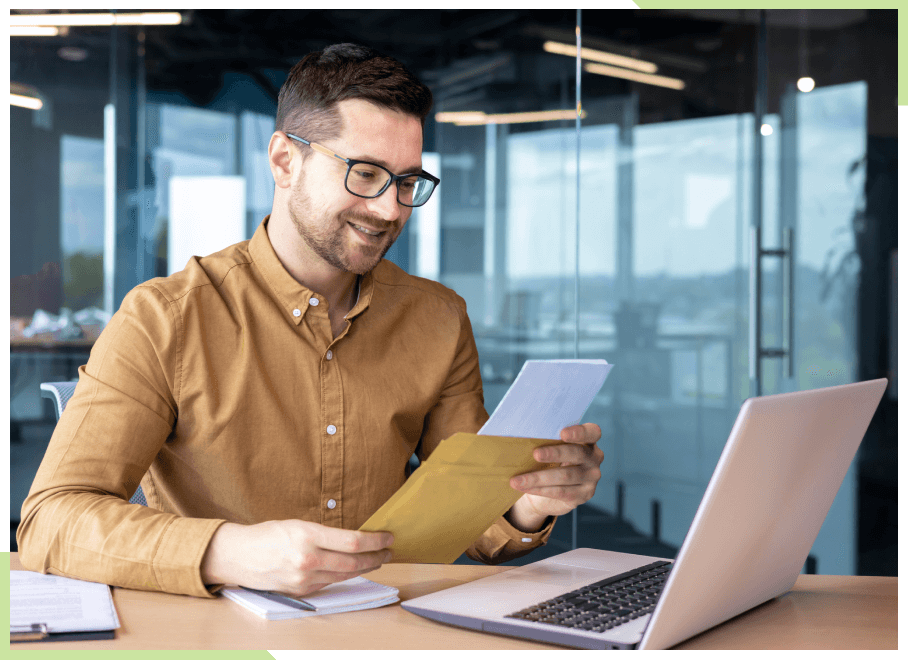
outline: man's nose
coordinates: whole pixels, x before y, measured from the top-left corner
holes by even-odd
[[[388,222],[394,222],[400,219],[402,207],[397,200],[398,191],[396,183],[392,183],[382,194],[375,198],[368,199],[367,209],[377,217]]]

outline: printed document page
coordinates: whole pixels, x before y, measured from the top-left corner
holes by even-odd
[[[28,628],[33,624],[45,624],[49,633],[62,632],[106,631],[119,628],[120,624],[114,607],[109,585],[26,571],[10,571],[10,626],[12,632]]]
[[[613,365],[608,364],[605,360],[527,360],[513,384],[479,433],[485,435],[518,437],[559,440],[562,429],[580,422],[584,414],[603,385]]]

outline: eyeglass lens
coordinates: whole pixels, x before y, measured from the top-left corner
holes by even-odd
[[[365,197],[375,197],[381,192],[391,177],[390,173],[375,165],[367,163],[355,163],[348,171],[346,185],[350,192]],[[428,200],[435,186],[433,181],[420,175],[412,175],[398,181],[398,187],[397,196],[400,203],[407,206],[420,206]]]

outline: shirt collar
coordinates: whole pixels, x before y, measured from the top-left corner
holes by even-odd
[[[360,278],[358,299],[351,310],[345,317],[351,320],[365,310],[371,302],[374,289],[374,279],[373,272],[369,271]]]
[[[259,225],[249,243],[249,250],[253,260],[291,321],[298,325],[311,305],[309,301],[313,298],[318,299],[320,304],[326,304],[324,297],[300,284],[284,267],[276,255],[267,233],[268,215]],[[361,277],[358,301],[347,315],[347,319],[352,319],[366,309],[371,302],[374,280],[371,271]]]

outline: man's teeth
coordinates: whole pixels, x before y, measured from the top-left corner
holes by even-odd
[[[354,228],[361,232],[369,235],[376,236],[380,234],[380,231],[375,231],[369,230],[361,226],[353,224]]]

